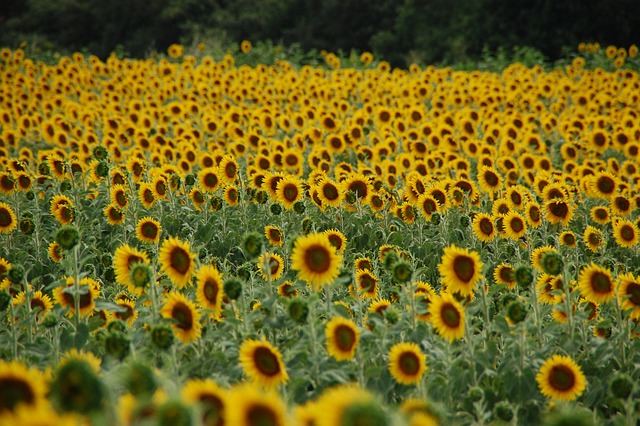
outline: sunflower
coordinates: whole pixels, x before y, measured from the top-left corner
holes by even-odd
[[[201,315],[195,304],[186,298],[183,294],[176,291],[172,291],[168,295],[165,303],[160,312],[163,317],[173,321],[172,328],[176,337],[185,345],[196,340],[201,336],[201,328],[200,319]]]
[[[445,292],[440,295],[436,295],[431,298],[431,302],[429,307],[430,321],[437,333],[451,342],[456,339],[460,339],[464,334],[465,320],[464,322],[465,315],[462,305],[450,294]]]
[[[577,239],[574,233],[570,231],[565,231],[561,232],[558,238],[560,244],[571,248],[575,248],[577,245]]]
[[[640,319],[640,278],[630,273],[626,273],[618,276],[617,279],[617,295],[620,302],[622,310],[630,310],[629,316],[630,314],[631,319],[636,320]]]
[[[411,385],[419,383],[426,369],[426,357],[417,344],[404,342],[395,344],[390,350],[389,355],[388,368],[390,373],[397,382],[404,385]]]
[[[117,205],[113,204],[109,204],[103,211],[104,215],[107,219],[108,224],[113,226],[116,225],[120,225],[124,223],[125,219],[125,215],[123,211]],[[66,206],[62,206],[61,209],[66,209]]]
[[[491,194],[499,190],[502,186],[502,178],[498,172],[494,167],[488,166],[480,166],[478,170],[477,179],[479,185],[482,190],[486,192]]]
[[[283,297],[289,298],[293,298],[298,296],[299,294],[299,290],[295,288],[293,283],[289,281],[286,281],[277,286],[277,290],[278,294]]]
[[[327,322],[325,331],[327,351],[333,358],[339,361],[348,361],[354,358],[356,349],[359,341],[359,332],[355,324],[352,320],[339,316],[335,316]]]
[[[519,212],[515,211],[511,211],[503,217],[503,227],[504,225],[506,235],[513,240],[518,240],[526,234],[527,230],[526,224],[525,220]]]
[[[114,312],[114,317],[124,322],[129,329],[138,317],[138,312],[135,306],[135,301],[127,297],[126,298],[117,298],[116,303],[122,310]],[[141,290],[139,293],[141,294]]]
[[[284,426],[288,424],[287,419],[286,405],[278,395],[278,394],[270,390],[263,390],[250,384],[242,384],[231,389],[228,400],[227,411],[227,420],[225,424],[237,426]]]
[[[346,193],[352,193],[355,198],[359,200],[363,204],[367,204],[372,193],[373,189],[371,186],[369,177],[359,173],[353,173],[348,176],[341,182],[342,190]]]
[[[323,392],[321,396],[317,401],[316,415],[317,419],[316,426],[332,426],[336,425],[347,426],[359,425],[378,426],[385,426],[391,424],[384,411],[380,402],[368,391],[353,384],[346,384],[333,387]]]
[[[564,299],[562,295],[555,294],[555,290],[563,290],[563,281],[561,275],[551,275],[546,273],[542,273],[538,275],[536,286],[538,292],[539,302],[546,304],[553,305],[561,303]]]
[[[430,317],[429,307],[432,299],[436,294],[429,283],[418,281],[414,283],[415,288],[414,290],[414,294],[416,306],[416,318],[422,321],[428,321]]]
[[[198,183],[200,188],[204,191],[210,193],[215,192],[220,186],[219,169],[216,167],[209,167],[203,169],[199,171],[198,176]]]
[[[595,253],[603,244],[602,236],[602,232],[598,229],[590,225],[588,225],[585,229],[583,236],[583,240],[589,249],[590,250]]]
[[[320,233],[309,233],[311,234],[301,236],[296,239],[291,257],[292,263],[291,268],[297,271],[300,278],[305,280],[312,284],[316,290],[327,284],[331,283],[339,274],[339,268],[342,261],[342,255],[336,252],[327,235]]]
[[[129,202],[128,198],[127,193],[123,185],[118,184],[114,185],[110,188],[110,197],[111,203],[118,206],[122,210],[126,209]]]
[[[74,217],[74,212],[72,204],[63,204],[58,204],[56,209],[51,212],[54,217],[60,224],[65,225],[69,224],[73,221]],[[106,217],[109,219],[109,216]]]
[[[15,214],[12,208],[8,205],[6,203],[0,202],[0,233],[9,233],[13,231],[17,226],[17,219]]]
[[[609,302],[613,298],[615,291],[614,282],[611,273],[608,269],[597,265],[592,262],[590,265],[585,267],[580,271],[578,281],[578,286],[584,299],[590,302],[597,304]]]
[[[160,248],[159,255],[159,260],[161,267],[161,271],[166,274],[175,286],[181,289],[191,284],[191,278],[195,269],[195,256],[190,250],[190,243],[181,241],[174,237],[171,237],[164,240]]]
[[[161,174],[156,174],[158,175],[154,176],[150,184],[150,189],[151,189],[154,200],[161,200],[165,199],[167,195],[168,189],[167,179]],[[143,202],[147,200],[148,195],[146,193]]]
[[[505,284],[509,290],[513,290],[517,285],[514,274],[515,272],[513,266],[503,262],[497,266],[494,270],[493,277],[496,283],[501,284]]]
[[[430,221],[434,213],[439,212],[440,208],[438,201],[430,194],[421,194],[418,198],[416,202],[417,209],[426,221]]]
[[[287,210],[292,210],[295,203],[300,200],[303,196],[302,182],[294,176],[289,175],[278,181],[276,189],[276,200],[282,204]]]
[[[63,250],[58,243],[54,241],[49,244],[48,249],[48,253],[49,257],[52,261],[56,263],[60,263],[64,257],[64,252]]]
[[[604,225],[610,222],[611,218],[609,210],[606,206],[595,206],[590,209],[590,217],[595,223],[599,224]]]
[[[208,265],[202,265],[199,269],[196,275],[197,288],[196,289],[196,297],[199,305],[213,311],[213,318],[219,318],[222,306],[222,302],[224,295],[224,283],[222,275],[214,266]]]
[[[9,361],[0,360],[0,416],[11,413],[15,413],[19,407],[27,407],[31,410],[36,408],[45,402],[45,396],[47,389],[45,378],[41,372],[33,368],[29,368],[24,364],[18,361]]]
[[[280,247],[283,243],[283,231],[279,226],[268,225],[264,227],[264,232],[267,239],[272,246]]]
[[[555,355],[546,360],[539,370],[536,379],[539,388],[542,394],[547,397],[553,399],[567,401],[572,401],[579,397],[584,391],[586,387],[586,379],[581,369],[570,356]]]
[[[474,217],[472,223],[472,227],[474,235],[481,241],[485,242],[489,242],[495,238],[497,234],[496,228],[492,219],[492,217],[487,214],[483,213],[477,213]]]
[[[202,207],[206,202],[205,196],[204,195],[198,188],[194,186],[189,192],[189,197],[192,201],[197,210],[200,211]]]
[[[366,269],[362,270],[356,270],[355,277],[356,284],[357,290],[361,297],[368,299],[374,299],[377,297],[379,288],[378,279],[370,270]]]
[[[543,270],[542,259],[545,254],[549,253],[553,253],[557,254],[557,250],[554,247],[547,245],[535,248],[532,252],[530,257],[531,261],[531,265],[539,271],[542,272]]]
[[[444,249],[444,253],[440,263],[438,269],[442,277],[443,284],[451,293],[458,293],[464,297],[472,294],[478,281],[482,278],[482,270],[483,264],[480,260],[478,253],[452,245]]]
[[[617,190],[619,185],[619,181],[614,175],[606,171],[602,171],[597,173],[593,176],[590,189],[595,196],[602,199],[610,199]]]
[[[131,292],[138,295],[141,294],[141,289],[135,286],[130,277],[132,266],[137,263],[142,263],[149,264],[149,259],[147,254],[128,245],[129,244],[124,244],[115,250],[113,258],[113,267],[116,277],[116,281],[123,285],[126,285]]]
[[[43,292],[39,290],[31,293],[30,307],[35,316],[36,321],[38,321],[45,317],[53,308],[53,303],[49,295],[41,293]],[[25,292],[23,291],[14,296],[13,303],[15,305],[21,304],[26,302]]]
[[[136,237],[139,241],[150,244],[157,244],[159,241],[160,235],[162,231],[162,228],[159,221],[147,216],[140,219],[136,226]]]
[[[210,379],[190,379],[182,386],[181,394],[185,402],[190,404],[200,406],[201,425],[221,426],[226,424],[228,406],[229,393],[226,389],[222,388],[214,381]]]
[[[284,260],[279,254],[267,252],[259,256],[257,264],[258,264],[259,272],[263,279],[271,281],[277,280],[282,274],[284,270]]]
[[[243,342],[239,349],[239,362],[245,374],[255,383],[270,388],[285,384],[289,378],[282,360],[282,356],[279,350],[268,342],[263,337],[262,340],[250,339]]]
[[[318,196],[321,201],[323,206],[339,207],[342,202],[344,198],[344,191],[341,185],[336,184],[334,181],[327,177],[322,177],[319,181],[315,186],[318,192]]]
[[[225,155],[221,160],[218,166],[219,172],[219,176],[221,181],[226,184],[233,184],[238,177],[239,168],[238,164],[234,158],[230,155]]]
[[[613,235],[616,242],[619,246],[623,247],[630,248],[638,244],[639,238],[639,232],[640,232],[634,223],[627,219],[620,219],[614,222],[613,229]]]
[[[355,270],[362,270],[367,269],[372,270],[372,264],[370,258],[366,257],[359,257],[361,258],[357,258],[354,260],[354,264]]]
[[[567,226],[573,216],[573,207],[568,201],[564,200],[553,199],[548,201],[544,205],[545,213],[545,217],[550,223],[555,224],[562,223],[563,226]]]
[[[80,278],[79,284],[80,292],[79,301],[80,317],[90,316],[95,308],[96,304],[96,300],[100,294],[100,287],[97,281],[88,277]],[[75,315],[75,300],[72,292],[74,288],[74,280],[71,276],[66,279],[66,285],[58,286],[53,290],[53,294],[55,302],[64,308],[69,308],[69,315]]]
[[[342,254],[345,249],[347,240],[343,233],[336,229],[330,229],[323,232],[328,238],[330,243],[335,249],[338,254]]]
[[[147,183],[141,182],[138,191],[138,198],[145,208],[150,209],[156,201],[156,196],[151,185]]]

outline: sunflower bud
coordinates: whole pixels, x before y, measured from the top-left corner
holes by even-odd
[[[188,406],[178,400],[169,400],[159,407],[157,418],[157,425],[162,426],[188,426],[192,425],[192,413]]]
[[[395,251],[396,250],[390,250],[385,254],[384,259],[384,268],[389,271],[393,270],[396,263],[399,262],[399,257]]]
[[[240,296],[242,291],[242,286],[243,288],[242,282],[238,279],[233,277],[224,281],[224,293],[229,299],[233,300],[237,300]]]
[[[558,253],[554,252],[547,252],[542,255],[541,262],[542,268],[544,272],[550,275],[557,275],[561,273],[563,268],[563,261],[561,257]]]
[[[130,350],[130,341],[124,333],[111,331],[105,338],[104,343],[105,348],[105,352],[111,356],[121,361],[129,354]]]
[[[518,286],[525,288],[529,286],[533,281],[533,275],[532,268],[527,265],[521,265],[514,271],[514,275]]]
[[[294,211],[299,214],[304,214],[306,210],[305,204],[301,201],[296,201],[293,206]]]
[[[96,175],[101,178],[107,177],[109,174],[109,167],[106,161],[100,161],[97,165],[95,171]]]
[[[78,230],[75,226],[71,225],[65,225],[58,229],[55,236],[55,240],[62,249],[66,250],[70,250],[74,248],[79,242],[80,238]]]
[[[306,323],[307,318],[309,311],[308,305],[303,299],[292,299],[288,306],[288,311],[289,315],[293,321],[299,324],[303,324]]]
[[[130,279],[134,286],[138,288],[144,288],[148,286],[151,280],[152,272],[150,267],[147,263],[139,262],[134,264],[131,268],[130,273]]]
[[[622,373],[617,373],[611,380],[609,384],[609,389],[612,394],[616,397],[622,399],[627,399],[633,390],[633,382],[631,378],[627,375]]]
[[[65,362],[58,368],[54,375],[51,385],[51,399],[58,408],[64,412],[75,412],[83,414],[87,414],[99,411],[103,408],[103,404],[105,397],[105,389],[100,378],[94,371],[87,361],[77,359],[73,359]]]
[[[108,153],[107,149],[103,146],[101,145],[97,145],[93,150],[93,155],[96,159],[100,160],[104,160],[108,157]]]
[[[16,284],[17,285],[21,284],[24,279],[25,275],[25,271],[24,267],[20,264],[13,264],[7,275],[7,277],[12,284]]]
[[[35,226],[33,222],[30,218],[24,218],[20,221],[19,226],[20,230],[22,234],[27,235],[32,235],[35,229]]]
[[[125,388],[133,395],[137,397],[146,396],[151,396],[157,388],[157,382],[152,370],[149,366],[140,362],[136,362],[129,366],[127,373],[124,379]]]
[[[242,247],[244,252],[249,259],[255,259],[261,254],[263,247],[262,235],[256,232],[250,232],[244,236]]]
[[[256,202],[260,204],[264,204],[266,203],[268,199],[268,195],[266,191],[262,190],[258,190],[260,191],[256,191],[255,198]]]
[[[195,174],[188,174],[185,178],[185,186],[189,187],[193,186],[196,182],[196,177],[193,175]]]
[[[472,386],[469,390],[467,395],[470,401],[474,402],[478,402],[479,401],[484,397],[484,393],[483,389],[477,386]]]
[[[507,313],[506,314],[509,319],[514,323],[518,323],[523,321],[526,317],[527,311],[525,304],[521,300],[517,299],[510,302],[506,309]]]
[[[62,193],[71,191],[72,187],[72,183],[68,180],[65,180],[61,182],[60,187],[60,192],[62,192]]]
[[[368,401],[366,400],[357,402],[347,406],[341,418],[340,424],[347,425],[353,425],[357,424],[381,426],[390,424],[390,421],[387,417],[381,405],[372,399]]]
[[[58,316],[54,313],[48,313],[44,318],[42,322],[43,326],[47,328],[52,328],[57,326],[60,322],[60,320]]]
[[[170,326],[159,325],[151,328],[151,339],[154,345],[163,350],[167,350],[173,345],[174,341],[174,336],[173,331]]]
[[[280,215],[282,212],[282,207],[280,204],[276,203],[270,205],[270,212],[274,215]]]
[[[400,284],[404,284],[410,280],[413,273],[413,268],[408,262],[404,261],[397,261],[393,266],[392,272],[393,274],[393,282]]]
[[[25,195],[27,200],[29,201],[33,201],[35,198],[35,192],[32,190],[30,190],[25,193]]]
[[[513,410],[510,403],[507,401],[501,401],[494,406],[493,413],[498,419],[508,422],[513,418]]]
[[[12,298],[10,294],[10,293],[5,290],[1,290],[0,293],[0,312],[4,312],[7,309]]]
[[[212,211],[217,211],[221,209],[222,208],[223,200],[218,196],[213,196],[210,201],[210,206]]]

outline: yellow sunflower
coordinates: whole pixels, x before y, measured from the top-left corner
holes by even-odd
[[[429,305],[430,321],[438,334],[452,342],[456,339],[460,339],[464,334],[465,320],[465,315],[462,305],[450,294],[445,292],[440,295],[436,295],[432,297]]]
[[[613,235],[615,240],[618,245],[622,247],[629,248],[633,247],[638,244],[639,238],[640,240],[639,234],[640,232],[634,223],[627,219],[620,219],[615,221],[613,227]]]
[[[277,247],[282,246],[283,242],[283,232],[280,227],[271,225],[267,225],[264,229],[265,235],[270,244]]]
[[[200,320],[201,314],[193,302],[189,300],[181,293],[174,291],[168,294],[166,301],[160,312],[163,317],[173,321],[172,327],[175,335],[183,344],[187,344],[196,340],[201,336],[201,327]]]
[[[259,272],[263,279],[271,281],[277,280],[282,274],[284,270],[284,260],[279,254],[267,252],[259,256],[257,264],[258,264]]]
[[[563,226],[567,226],[571,220],[573,216],[573,207],[568,201],[559,199],[554,199],[547,201],[544,205],[545,213],[545,217],[547,221],[553,224],[561,223]]]
[[[502,178],[498,172],[494,167],[488,166],[480,166],[478,170],[477,179],[479,185],[482,190],[486,192],[491,194],[501,189],[502,185]]]
[[[198,302],[201,306],[211,310],[214,318],[219,318],[222,306],[222,302],[224,295],[224,284],[222,275],[214,266],[208,265],[202,265],[199,269],[196,275],[197,288],[196,289],[196,297]]]
[[[317,401],[316,412],[317,426],[352,425],[384,425],[391,424],[379,401],[368,391],[353,384],[344,384],[329,389],[323,392],[321,396]]]
[[[17,219],[15,213],[11,207],[7,203],[0,202],[0,233],[9,233],[13,231],[17,226]]]
[[[346,244],[347,240],[343,233],[336,229],[330,229],[323,232],[328,238],[331,244],[335,249],[337,253],[342,254],[346,248]]]
[[[292,210],[295,203],[303,198],[302,182],[297,178],[295,176],[287,175],[277,183],[276,192],[276,200],[282,204],[287,210]]]
[[[595,206],[590,209],[590,217],[595,223],[603,225],[609,223],[611,216],[609,210],[606,206]]]
[[[181,393],[184,400],[189,404],[199,406],[200,412],[201,425],[208,425],[219,426],[227,424],[227,412],[229,408],[229,393],[226,389],[222,388],[211,379],[191,379],[186,382],[182,388]]]
[[[291,268],[297,271],[300,278],[306,280],[317,290],[323,286],[332,282],[339,274],[339,268],[342,262],[342,255],[336,252],[335,247],[332,246],[327,235],[320,233],[310,233],[310,234],[298,237],[295,241],[293,251],[291,257],[292,263]]]
[[[147,254],[126,244],[124,244],[115,250],[113,258],[113,266],[116,277],[116,281],[125,286],[134,294],[142,294],[141,289],[137,288],[132,281],[130,276],[133,265],[137,263],[142,263],[149,264],[149,259]]]
[[[413,343],[402,342],[394,345],[389,352],[388,370],[397,382],[404,385],[410,385],[419,383],[426,369],[426,357],[417,344]]]
[[[585,229],[583,236],[583,240],[586,245],[590,251],[595,252],[603,245],[602,235],[602,231],[590,225],[588,225]]]
[[[503,219],[503,226],[504,226],[506,235],[513,240],[517,240],[524,236],[527,232],[527,228],[525,220],[519,212],[515,211],[511,211],[505,215]]]
[[[603,267],[599,266],[592,262],[590,265],[585,267],[580,271],[578,281],[578,286],[583,297],[588,301],[597,304],[609,302],[613,297],[615,292],[614,282],[610,271]]]
[[[209,167],[203,169],[199,171],[198,175],[198,179],[199,187],[204,191],[210,193],[215,192],[219,188],[221,183],[219,176],[219,171],[217,167]]]
[[[287,382],[289,378],[282,360],[282,356],[279,350],[268,342],[263,338],[262,340],[250,339],[243,342],[239,350],[239,362],[245,374],[255,383],[269,388],[278,386]]]
[[[621,305],[621,309],[630,311],[629,314],[632,319],[636,320],[640,319],[640,278],[630,273],[626,273],[618,276],[617,279],[617,295]]]
[[[367,299],[374,299],[377,297],[379,288],[378,279],[374,273],[367,269],[362,270],[356,270],[355,278],[356,284],[356,288],[361,297]]]
[[[230,155],[225,155],[221,160],[218,166],[220,180],[226,184],[233,184],[238,177],[239,168],[238,164],[234,158]]]
[[[569,231],[565,231],[561,232],[558,238],[560,244],[567,247],[572,248],[573,248],[577,246],[577,240],[576,236],[573,232]]]
[[[327,177],[322,177],[316,185],[318,196],[323,206],[339,207],[342,202],[344,198],[344,190],[341,185],[336,184],[334,181]]]
[[[47,390],[45,378],[41,372],[33,368],[28,367],[21,362],[15,360],[11,361],[0,360],[0,416],[6,414],[15,413],[19,407],[29,407],[29,409],[34,409],[44,403]]]
[[[53,302],[48,294],[43,294],[41,290],[31,293],[30,307],[35,316],[36,321],[38,321],[45,317],[53,308]],[[23,291],[15,296],[13,300],[13,305],[18,305],[26,302],[25,292]],[[28,288],[31,288],[30,284]]]
[[[474,290],[478,282],[482,277],[482,270],[483,264],[478,253],[452,245],[445,248],[441,263],[437,266],[442,278],[443,285],[451,292],[459,294],[464,297],[470,295]]]
[[[231,389],[228,400],[227,419],[226,424],[236,426],[257,426],[261,425],[270,426],[284,426],[288,424],[287,419],[287,410],[285,404],[275,391],[267,390],[263,390],[251,384],[242,384]]]
[[[157,244],[159,241],[162,228],[159,221],[147,216],[140,219],[137,223],[135,233],[136,231],[136,237],[139,241],[150,244]]]
[[[191,278],[195,269],[195,256],[190,250],[190,243],[181,241],[173,236],[164,240],[160,248],[159,255],[159,260],[161,267],[161,271],[166,274],[174,285],[180,289],[182,289],[191,284]]]
[[[483,213],[477,213],[474,217],[472,223],[472,227],[474,235],[481,241],[485,242],[489,242],[495,238],[497,234],[496,228],[493,221],[492,217],[487,214]]]
[[[96,304],[96,300],[100,294],[100,286],[98,282],[93,279],[88,277],[80,278],[79,284],[80,290],[79,302],[80,316],[83,317],[90,316],[95,308]],[[75,315],[75,298],[71,292],[74,287],[74,280],[71,276],[66,279],[66,285],[56,287],[53,291],[54,300],[63,308],[69,308],[69,315]]]
[[[359,339],[359,332],[355,324],[352,320],[339,316],[334,316],[326,325],[325,331],[327,351],[334,359],[341,361],[348,361],[354,358]]]
[[[539,388],[542,394],[547,397],[555,400],[572,401],[579,397],[585,390],[587,383],[586,379],[581,369],[570,356],[555,355],[546,360],[539,370],[536,379]]]
[[[494,270],[493,276],[496,283],[501,284],[506,284],[507,288],[511,290],[515,288],[517,284],[514,273],[515,273],[513,266],[503,262],[497,266]]]

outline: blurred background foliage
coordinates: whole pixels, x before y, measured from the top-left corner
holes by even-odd
[[[146,57],[154,51],[163,51],[172,43],[178,42],[190,47],[202,42],[209,48],[223,48],[246,39],[253,42],[264,41],[286,46],[296,45],[304,51],[325,50],[334,52],[369,51],[401,68],[413,62],[425,64],[457,64],[480,60],[487,52],[512,51],[524,47],[550,61],[562,57],[566,50],[574,51],[579,42],[597,42],[603,45],[628,46],[639,41],[640,7],[637,0],[393,0],[64,0],[2,0],[0,7],[0,45],[16,48],[24,40],[30,45],[62,52],[87,51],[105,59],[113,50],[132,57]]]

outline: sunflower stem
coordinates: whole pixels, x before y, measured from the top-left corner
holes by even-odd
[[[72,257],[73,265],[74,287],[74,295],[75,323],[76,333],[79,328],[80,320],[80,291],[78,259],[78,245],[73,247]]]
[[[486,336],[483,340],[483,345],[486,349],[486,343],[489,339],[488,326],[490,323],[487,300],[486,299],[486,280],[483,278],[480,282],[480,288],[482,307],[484,317],[483,334]]]
[[[316,388],[319,383],[319,366],[317,356],[318,351],[316,330],[315,323],[316,316],[315,315],[315,300],[312,300],[309,304],[309,324],[310,344],[309,353],[312,358],[313,370],[313,375],[312,379],[316,386]]]
[[[14,360],[18,359],[18,349],[17,338],[16,327],[15,312],[12,300],[9,304],[10,314],[11,331],[12,343],[12,357]]]

